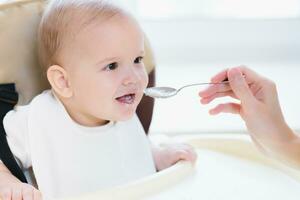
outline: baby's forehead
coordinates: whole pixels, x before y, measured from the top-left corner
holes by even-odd
[[[108,38],[117,37],[116,39],[123,36],[125,37],[131,35],[132,39],[140,37],[143,34],[141,29],[137,22],[131,18],[127,16],[121,15],[116,15],[114,16],[106,17],[102,17],[98,19],[95,19],[92,21],[81,23],[75,23],[78,22],[75,18],[74,21],[74,26],[70,32],[72,35],[72,42],[77,42],[85,40],[88,41],[92,41],[92,42],[96,40],[100,41],[102,38],[104,41]]]
[[[98,24],[106,21],[117,16],[125,16],[130,14],[120,7],[106,0],[54,0],[49,2],[50,3],[45,12],[43,17],[45,22],[49,27],[53,27],[61,36],[68,35],[68,37],[76,36],[78,32],[84,29],[88,26],[92,24]]]
[[[97,27],[102,26],[107,23],[113,23],[117,21],[123,20],[128,17],[125,14],[121,13],[117,13],[106,11],[100,11],[94,10],[94,12],[88,13],[84,12],[84,10],[79,10],[75,8],[73,13],[71,9],[70,12],[70,16],[66,16],[64,20],[65,20],[65,24],[67,29],[69,29],[69,31],[74,31],[75,33],[73,34],[79,33],[87,28],[93,28]]]
[[[129,17],[125,16],[116,16],[108,18],[104,20],[95,20],[91,23],[86,25],[74,33],[75,34],[71,40],[69,39],[65,53],[72,54],[81,55],[82,57],[90,55],[94,57],[98,57],[101,53],[101,57],[122,57],[118,55],[124,55],[124,51],[124,50],[129,51],[125,53],[126,54],[135,54],[144,50],[144,35],[137,22]]]
[[[81,42],[92,42],[98,39],[105,38],[112,35],[116,32],[127,31],[121,29],[123,28],[128,29],[129,25],[131,27],[138,26],[134,19],[129,16],[122,14],[117,13],[113,15],[108,14],[95,16],[85,14],[85,19],[79,13],[73,16],[69,21],[65,31],[64,41],[63,43],[68,46],[76,43],[77,44]],[[137,27],[135,31],[139,31]]]

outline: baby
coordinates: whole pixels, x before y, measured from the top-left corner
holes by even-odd
[[[143,63],[144,51],[144,34],[135,19],[119,7],[102,0],[54,0],[49,3],[43,15],[39,31],[39,53],[42,66],[46,73],[51,89],[43,92],[32,100],[29,105],[17,107],[6,115],[3,121],[9,145],[15,157],[24,170],[32,167],[38,190],[31,185],[19,182],[8,170],[4,165],[0,163],[0,196],[2,200],[41,199],[42,195],[58,198],[72,196],[122,184],[149,175],[166,168],[181,160],[195,161],[196,155],[190,146],[182,144],[171,144],[164,147],[157,147],[150,143],[135,112],[148,82],[148,77]]]

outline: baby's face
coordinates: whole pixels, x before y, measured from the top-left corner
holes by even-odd
[[[137,106],[143,95],[143,91],[146,87],[148,82],[148,77],[143,63],[144,51],[144,40],[142,31],[136,22],[126,17],[114,17],[105,22],[90,25],[79,32],[71,46],[67,50],[62,58],[74,94],[70,99],[72,106],[77,115],[84,119],[85,124],[92,125],[98,125],[105,120],[110,120],[117,121],[129,119],[135,113]]]

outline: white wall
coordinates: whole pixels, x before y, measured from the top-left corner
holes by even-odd
[[[142,21],[142,26],[150,39],[157,58],[157,84],[161,86],[172,86],[177,87],[189,83],[209,81],[211,76],[224,68],[245,64],[273,80],[277,83],[282,106],[286,119],[293,129],[300,130],[300,83],[298,83],[300,71],[300,19],[287,19],[261,20],[255,19],[241,20],[195,19],[178,20]],[[157,100],[155,105],[153,121],[151,128],[151,132],[180,133],[223,132],[246,132],[245,126],[239,117],[228,114],[213,117],[208,114],[208,109],[216,105],[218,101],[208,106],[201,106],[197,94],[200,88],[187,89],[174,98],[163,100]]]
[[[300,19],[255,20],[255,19],[242,20],[226,19],[228,20],[208,19],[188,19],[184,20],[147,21],[142,21],[143,28],[149,37],[152,43],[159,61],[168,63],[173,62],[185,62],[186,60],[198,62],[207,62],[219,60],[225,61],[236,60],[234,61],[253,60],[264,60],[296,61],[300,60],[298,53],[300,49]]]

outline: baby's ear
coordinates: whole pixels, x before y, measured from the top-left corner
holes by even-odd
[[[70,98],[73,94],[72,91],[66,70],[62,67],[58,65],[53,65],[49,67],[47,71],[47,78],[52,88],[56,93],[62,97],[66,98]]]

